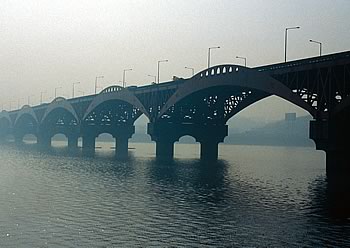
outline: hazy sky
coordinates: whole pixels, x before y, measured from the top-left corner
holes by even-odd
[[[121,84],[123,69],[132,68],[126,75],[127,85],[144,85],[153,81],[147,74],[156,75],[157,60],[168,59],[168,63],[161,64],[161,81],[170,81],[173,75],[187,77],[191,75],[191,71],[184,68],[186,66],[195,68],[197,72],[205,68],[207,63],[207,49],[211,46],[221,46],[222,49],[212,50],[212,64],[241,63],[235,56],[244,56],[248,58],[248,66],[254,66],[282,62],[284,57],[284,28],[290,26],[301,25],[301,30],[291,30],[289,34],[288,59],[295,59],[318,55],[318,45],[308,43],[308,39],[323,41],[324,54],[350,50],[350,0],[214,0],[124,0],[0,0],[0,29],[1,33],[0,46],[0,103],[4,103],[4,108],[9,109],[10,103],[16,107],[19,98],[21,105],[26,104],[29,94],[32,104],[39,104],[40,91],[46,91],[44,97],[45,101],[51,101],[54,95],[54,87],[60,87],[58,94],[67,97],[72,96],[72,82],[81,82],[76,88],[76,92],[83,91],[87,94],[93,93],[95,77],[102,74],[105,78],[99,81],[99,86],[103,88],[111,84]],[[278,119],[284,111],[296,111],[295,107],[274,98],[262,102],[242,112],[242,115]]]

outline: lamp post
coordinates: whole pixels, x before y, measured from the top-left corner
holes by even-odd
[[[183,68],[187,69],[192,70],[192,77],[194,74],[194,68],[184,66],[186,67]]]
[[[160,65],[160,63],[164,62],[168,62],[168,60],[161,60],[157,62],[157,82],[159,85],[160,77],[159,79],[160,75],[159,77],[160,73],[159,71]]]
[[[244,66],[247,67],[247,58],[246,57],[236,56],[236,58],[241,59],[245,60],[244,61]]]
[[[319,56],[322,56],[322,42],[317,41],[310,39],[309,42],[318,44],[319,46]]]
[[[122,86],[125,88],[126,87],[125,76],[126,71],[132,71],[132,69],[124,69],[123,72],[123,81]]]
[[[104,76],[96,76],[95,81],[95,88],[94,91],[96,95],[97,93],[97,82],[99,78],[104,78]]]
[[[208,50],[208,68],[210,68],[210,60],[211,50],[214,49],[218,49],[221,47],[219,46],[215,47],[209,47]]]
[[[153,84],[157,83],[156,82],[156,76],[148,74],[147,76],[152,77],[154,80]]]
[[[300,29],[300,27],[298,26],[294,27],[289,27],[285,29],[285,42],[284,46],[285,50],[285,62],[287,62],[287,40],[288,30],[296,29]]]
[[[55,90],[54,99],[58,98],[57,97],[57,90],[63,88],[61,87],[56,87]]]
[[[72,85],[73,90],[72,91],[72,98],[74,98],[75,94],[74,95],[75,91],[75,86],[76,84],[80,84],[80,82],[74,82]]]
[[[43,92],[41,92],[40,95],[40,106],[42,104],[43,100],[43,94],[47,92],[45,91]]]

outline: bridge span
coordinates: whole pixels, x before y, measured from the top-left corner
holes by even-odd
[[[110,86],[98,94],[69,99],[57,98],[50,103],[36,106],[25,106],[17,110],[0,112],[0,139],[5,140],[8,135],[13,135],[16,142],[20,143],[25,135],[32,134],[36,136],[39,145],[45,147],[50,146],[52,137],[57,134],[64,134],[68,139],[68,146],[73,149],[77,147],[79,137],[83,139],[82,152],[94,152],[96,139],[100,133],[110,133],[116,140],[116,157],[121,158],[128,157],[128,140],[135,132],[134,123],[143,113],[149,120],[147,132],[156,144],[156,157],[168,159],[173,157],[175,142],[185,135],[193,136],[200,143],[201,159],[215,161],[218,157],[218,145],[228,135],[227,121],[243,109],[260,100],[272,95],[278,96],[308,111],[313,117],[310,126],[310,138],[315,141],[317,149],[324,150],[327,154],[327,172],[343,169],[348,169],[350,131],[350,51],[339,53],[282,63],[250,68],[234,65],[219,65],[206,69],[187,79],[179,79],[169,82],[138,87],[134,86],[123,88],[119,86]]]

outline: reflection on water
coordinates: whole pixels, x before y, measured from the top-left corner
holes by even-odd
[[[154,157],[154,146],[150,144],[131,144],[129,161],[115,161],[112,144],[100,143],[94,157],[83,157],[80,150],[72,152],[59,144],[47,151],[37,151],[35,146],[29,145],[19,148],[8,146],[0,146],[0,202],[0,247],[179,247],[183,246],[198,247],[224,247],[231,246],[266,247],[337,247],[350,247],[350,217],[349,205],[345,203],[350,191],[344,188],[340,191],[327,181],[325,174],[324,154],[309,148],[297,148],[246,146],[220,146],[220,160],[215,163],[203,163],[198,159],[198,145],[175,145],[176,160],[169,162],[157,161]]]

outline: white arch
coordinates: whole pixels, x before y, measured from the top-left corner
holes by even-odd
[[[203,71],[197,74],[180,85],[177,91],[173,94],[162,108],[157,118],[159,118],[172,106],[184,98],[195,92],[216,86],[237,86],[255,89],[268,93],[272,95],[276,95],[299,106],[309,112],[312,116],[316,116],[316,110],[314,109],[304,101],[290,89],[277,80],[266,74],[261,72],[257,72],[256,70],[240,66],[232,65],[219,65],[221,66],[216,66]]]
[[[83,118],[84,119],[98,106],[103,103],[110,100],[118,100],[126,102],[137,108],[143,113],[150,119],[149,113],[148,113],[143,105],[137,97],[131,92],[128,89],[119,87],[120,86],[111,86],[102,91],[99,95],[96,96],[87,109]]]
[[[31,107],[27,105],[26,105],[21,108],[21,109],[18,113],[14,122],[14,126],[16,126],[18,121],[22,116],[26,114],[31,116],[35,120],[37,124],[39,123],[38,119],[32,107]]]
[[[8,120],[11,128],[12,124],[12,121],[9,114],[6,110],[2,110],[4,111],[0,112],[0,119],[3,119],[4,118]]]
[[[64,98],[62,97],[58,97],[51,102],[46,109],[42,119],[41,122],[42,123],[43,123],[49,114],[56,109],[61,108],[65,109],[67,111],[73,115],[75,119],[79,122],[79,118],[75,110],[71,104]]]

